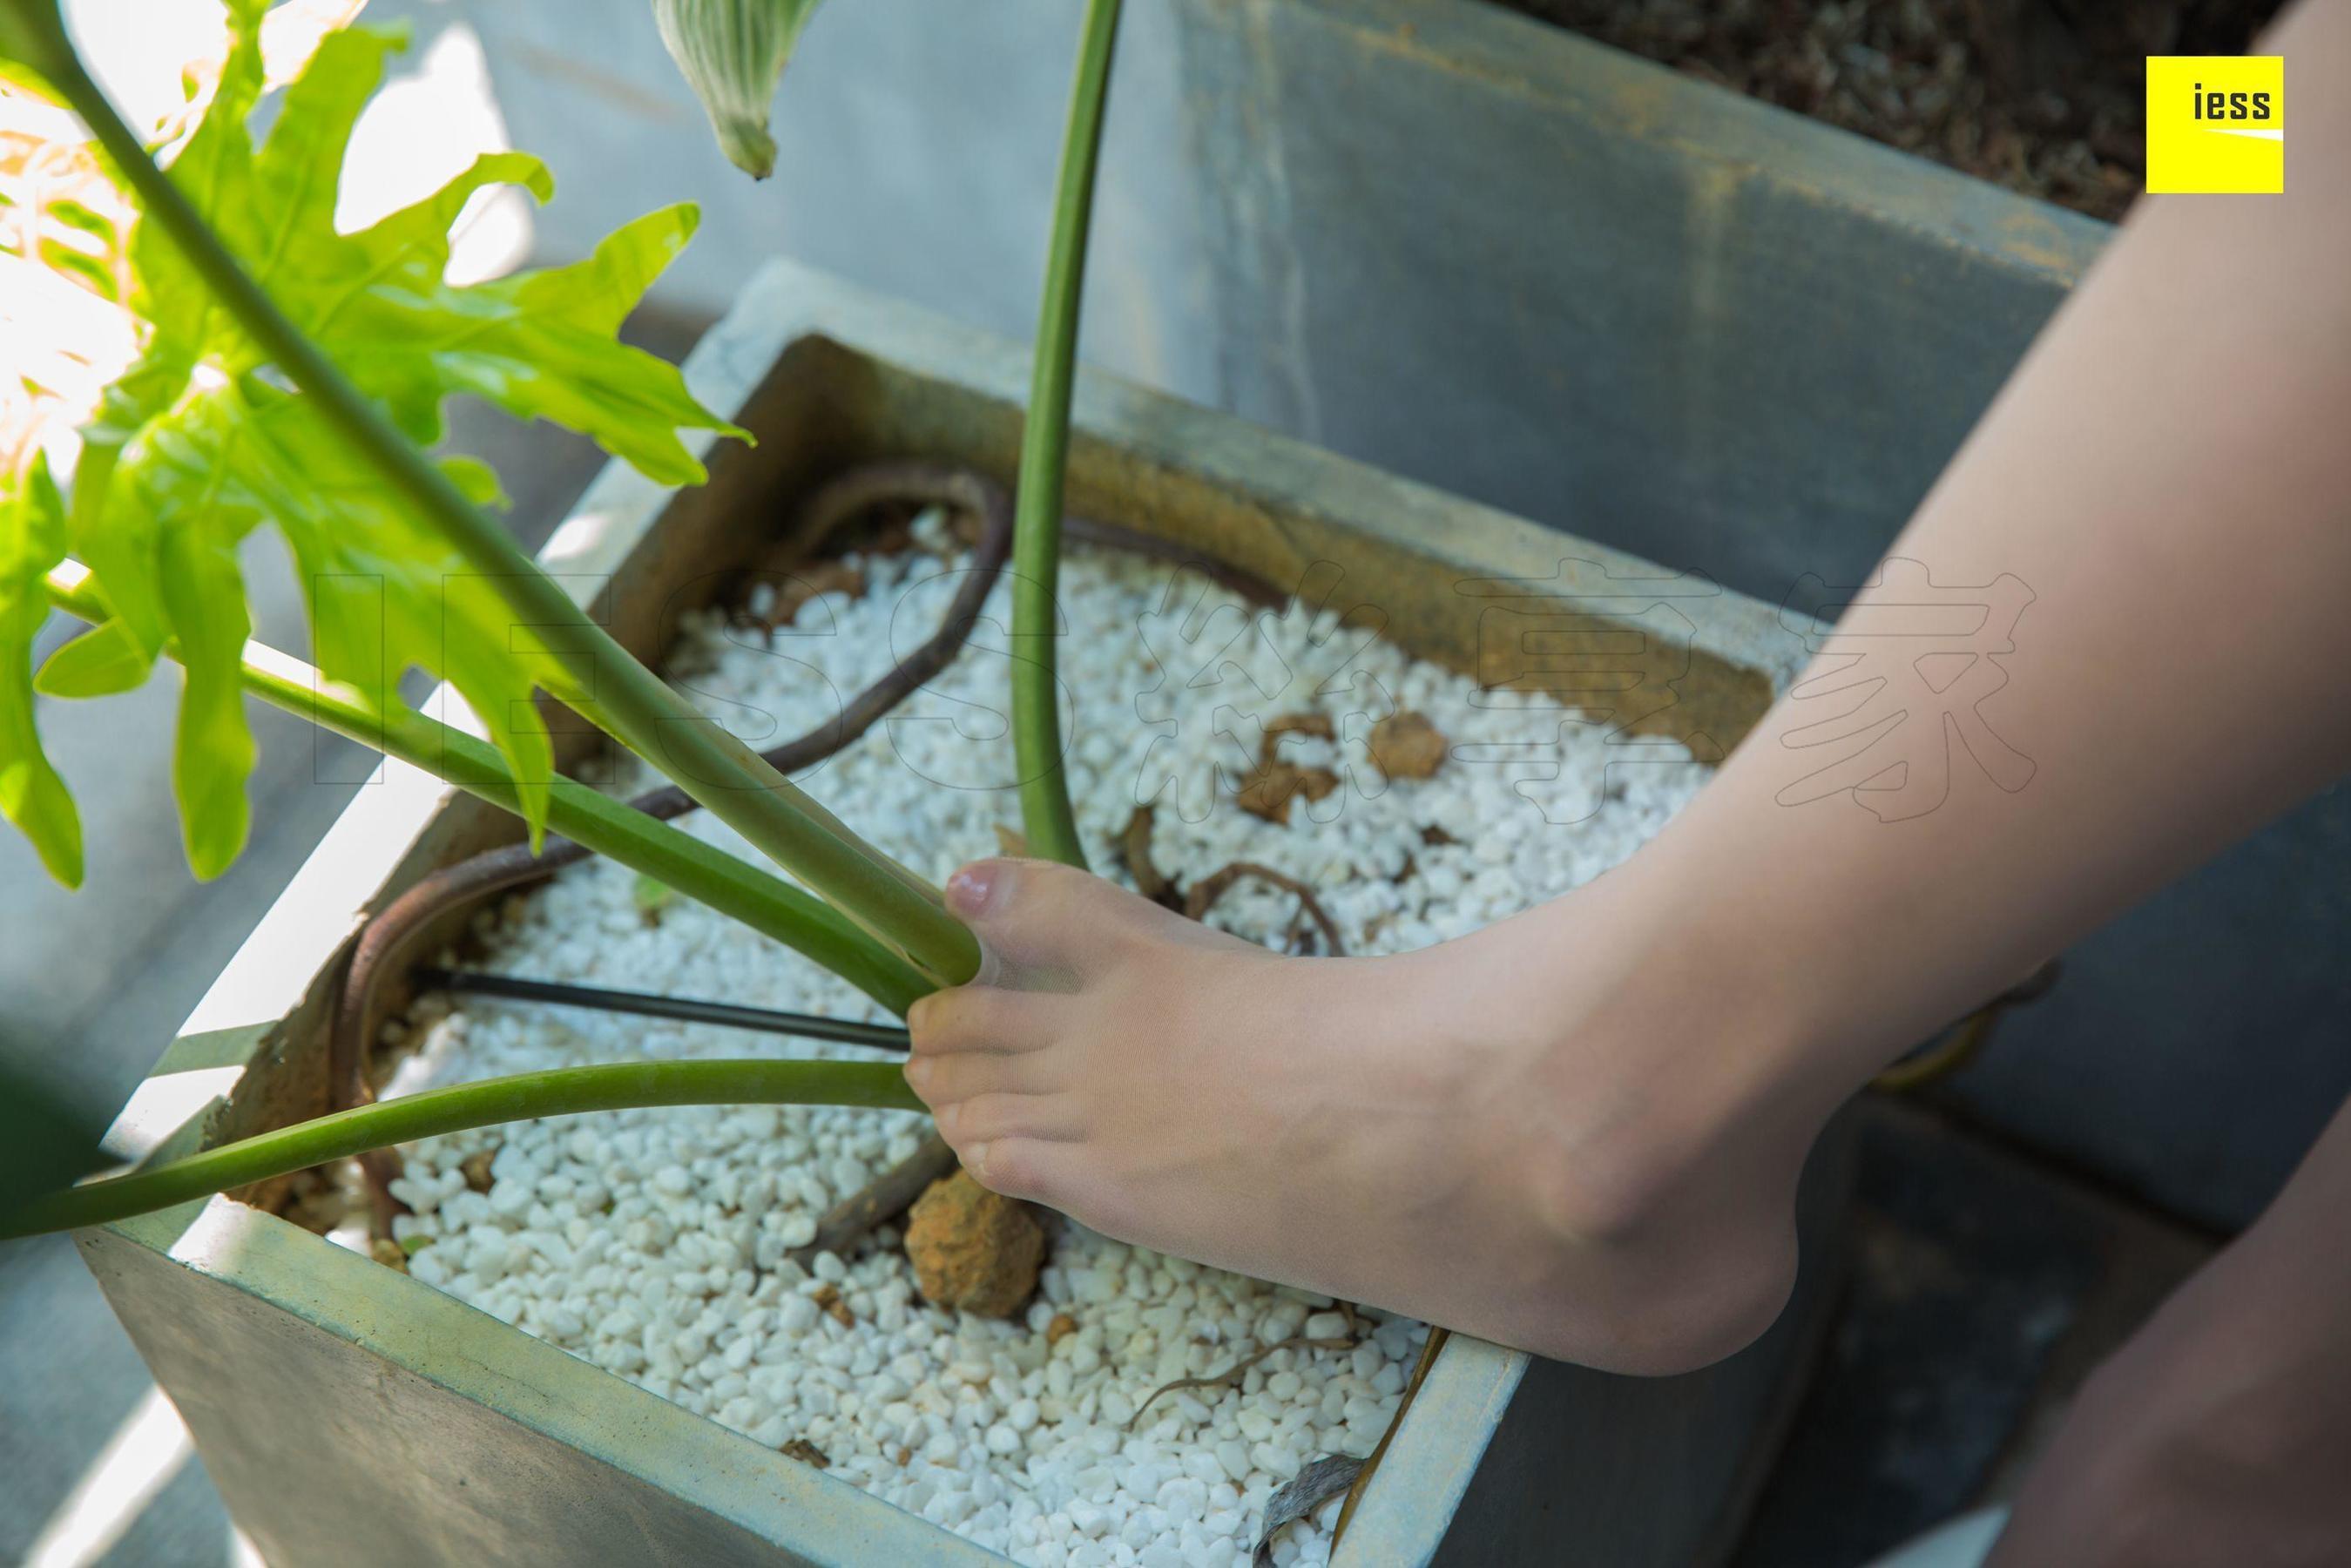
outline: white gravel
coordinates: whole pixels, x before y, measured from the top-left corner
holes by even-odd
[[[1127,1430],[1144,1396],[1171,1379],[1217,1373],[1270,1340],[1339,1331],[1328,1301],[1066,1228],[1024,1321],[965,1319],[922,1303],[893,1231],[849,1260],[820,1255],[810,1274],[783,1260],[828,1207],[911,1151],[927,1125],[907,1113],[761,1107],[647,1111],[512,1125],[412,1145],[400,1194],[418,1212],[398,1223],[417,1278],[764,1444],[812,1443],[839,1477],[1026,1564],[1200,1568],[1245,1564],[1268,1497],[1316,1454],[1368,1454],[1393,1413],[1426,1329],[1384,1320],[1353,1352],[1275,1353],[1232,1391],[1170,1394]],[[1063,570],[1063,683],[1075,695],[1069,773],[1097,866],[1119,864],[1109,844],[1140,799],[1161,789],[1156,862],[1186,882],[1245,857],[1311,881],[1356,952],[1405,950],[1464,932],[1599,873],[1653,832],[1699,781],[1693,767],[1604,768],[1628,753],[1543,701],[1479,694],[1468,680],[1303,612],[1274,617],[1163,565],[1076,547]],[[633,873],[592,861],[479,918],[480,966],[503,972],[856,1017],[881,1016],[860,995],[768,941],[681,898],[647,912]],[[978,636],[941,681],[802,782],[861,833],[935,879],[998,846],[997,828],[1018,822],[1004,717],[1006,595],[1000,586]],[[772,640],[707,613],[688,617],[670,674],[756,745],[810,729],[928,632],[951,591],[944,533],[926,521],[925,551],[865,559],[866,593],[823,595]],[[636,1057],[860,1054],[712,1028],[436,995],[387,1033],[414,1044],[390,1092],[572,1063]],[[1340,772],[1346,785],[1279,826],[1238,810],[1228,789],[1263,721],[1313,708],[1334,719],[1336,740],[1285,740],[1283,757]],[[1396,708],[1424,711],[1463,750],[1428,781],[1384,784],[1364,752],[1369,724]],[[1295,900],[1246,884],[1217,906],[1217,923],[1268,943],[1285,938]],[[1335,1501],[1275,1546],[1279,1564],[1323,1563]],[[467,1191],[461,1161],[495,1149],[491,1191]],[[1553,825],[1514,784],[1541,800],[1577,800],[1573,825]],[[742,852],[732,831],[695,812],[688,831]],[[855,1322],[846,1327],[811,1300],[830,1283]],[[1078,1325],[1048,1344],[1057,1314]]]

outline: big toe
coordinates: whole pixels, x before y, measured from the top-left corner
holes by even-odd
[[[974,931],[988,961],[981,977],[994,983],[1025,988],[1073,989],[1123,943],[1174,917],[1155,904],[1081,870],[1046,861],[997,857],[970,862],[953,874],[945,888],[947,906]]]

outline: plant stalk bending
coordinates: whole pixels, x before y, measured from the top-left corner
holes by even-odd
[[[1016,494],[1013,601],[1016,659],[1011,667],[1014,733],[1025,836],[1031,852],[1083,868],[1086,862],[1067,790],[1057,701],[1056,656],[1059,546],[1078,335],[1095,176],[1122,0],[1087,0],[1062,150]]]
[[[43,1197],[0,1218],[0,1239],[107,1223],[401,1143],[507,1122],[609,1110],[696,1104],[785,1103],[924,1111],[896,1063],[795,1060],[643,1061],[563,1068],[455,1085],[347,1110],[125,1175],[84,1184]]]

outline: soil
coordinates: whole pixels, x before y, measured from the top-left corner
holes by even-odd
[[[1505,5],[1677,69],[1936,161],[2016,191],[2112,222],[2139,193],[2144,176],[2144,57],[2154,54],[2242,54],[2280,5],[2280,0],[1502,0]]]

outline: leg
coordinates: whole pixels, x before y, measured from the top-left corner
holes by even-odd
[[[2351,1561],[2351,1104],[2346,1104],[2261,1221],[2188,1282],[2093,1378],[2026,1482],[1991,1562],[1998,1568],[2064,1563],[2085,1568],[2179,1568],[2220,1563],[2329,1566]]]

